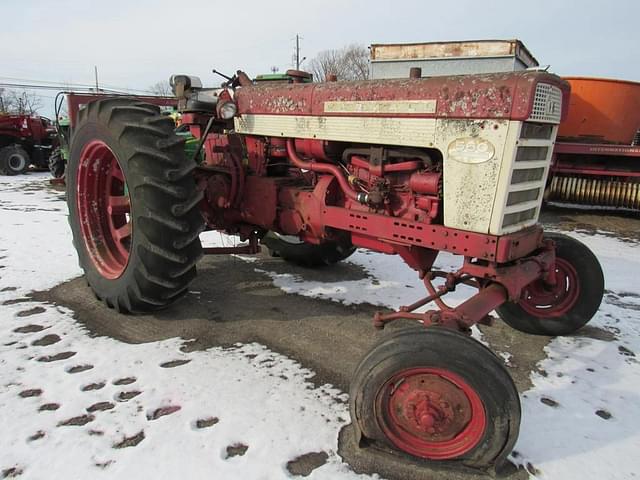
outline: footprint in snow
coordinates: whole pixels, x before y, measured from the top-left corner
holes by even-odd
[[[36,340],[31,343],[32,346],[46,346],[54,344],[60,341],[61,339],[58,335],[54,334],[48,334]]]
[[[546,397],[541,397],[540,400],[542,403],[546,405],[554,408],[559,406],[559,403],[556,401],[550,398]]]
[[[21,391],[19,394],[20,397],[25,398],[37,397],[41,395],[43,392],[43,390],[38,388],[39,389],[29,389]]]
[[[71,367],[67,368],[66,371],[67,373],[72,374],[83,372],[94,368],[94,366],[89,364],[85,364],[83,365],[78,365]]]
[[[6,479],[11,478],[15,478],[23,474],[23,470],[21,467],[15,466],[2,470],[0,479],[1,478]]]
[[[21,298],[17,298],[4,301],[2,304],[3,305],[7,306],[22,303],[31,302],[32,300],[31,298],[27,297],[19,297]]]
[[[225,459],[231,458],[237,456],[243,456],[249,448],[247,445],[240,443],[236,443],[226,447],[226,454]]]
[[[95,382],[97,383],[92,383],[82,386],[81,389],[84,392],[88,391],[99,390],[103,388],[106,384],[106,382]]]
[[[57,427],[64,426],[82,426],[95,420],[95,416],[91,414],[85,414],[79,416],[73,417],[58,423]]]
[[[137,391],[123,391],[116,395],[116,400],[120,402],[124,402],[129,400],[141,394],[143,392]]]
[[[144,430],[143,430],[132,436],[128,437],[124,437],[121,441],[112,445],[112,448],[117,449],[132,447],[134,447],[144,440],[145,437]]]
[[[200,419],[196,420],[194,424],[196,429],[201,429],[208,428],[215,425],[215,424],[219,423],[219,418],[217,417],[207,417]]]
[[[45,436],[45,432],[41,430],[38,430],[37,432],[27,438],[28,443],[29,442],[32,442],[40,439],[44,437]]]
[[[26,317],[39,314],[46,312],[46,309],[42,307],[38,306],[37,306],[30,309],[24,310],[21,311],[16,314],[17,317]]]
[[[626,356],[635,357],[635,353],[629,349],[621,345],[617,347],[620,354]]]
[[[126,378],[122,378],[112,381],[113,385],[121,386],[124,385],[128,385],[134,383],[137,379],[134,377],[124,377]]]
[[[172,368],[184,365],[190,362],[192,360],[188,359],[185,359],[181,360],[175,360],[162,363],[160,365],[161,368]]]
[[[87,412],[91,413],[99,411],[103,411],[110,410],[114,408],[115,408],[115,404],[114,404],[110,402],[98,402],[86,408]]]
[[[161,407],[151,411],[148,411],[146,416],[148,420],[157,420],[158,418],[172,414],[180,410],[182,407],[175,405],[171,405],[167,406]]]
[[[41,412],[46,411],[54,411],[60,408],[60,404],[56,403],[48,403],[41,405],[38,410],[39,411]]]
[[[41,331],[45,329],[45,327],[40,325],[32,324],[24,326],[20,327],[19,327],[13,330],[13,332],[18,333],[26,334],[27,333],[33,333]]]
[[[66,351],[68,352],[61,352],[57,354],[53,355],[48,355],[42,356],[37,359],[37,361],[42,362],[47,362],[45,363],[51,362],[68,359],[77,354],[75,353],[77,352]]]
[[[309,476],[313,471],[326,463],[328,459],[328,454],[323,451],[319,452],[312,452],[301,455],[288,462],[286,466],[287,470],[294,476]]]

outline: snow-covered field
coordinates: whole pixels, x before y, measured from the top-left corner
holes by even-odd
[[[256,344],[184,353],[181,338],[133,346],[105,337],[90,337],[67,309],[24,299],[28,292],[50,288],[79,274],[66,219],[66,207],[60,195],[42,187],[49,176],[34,174],[17,178],[0,177],[0,423],[0,476],[40,479],[57,478],[236,478],[288,478],[287,462],[309,452],[326,452],[329,459],[308,478],[342,479],[359,477],[336,455],[338,430],[349,420],[345,394],[328,385],[316,388],[309,380],[313,373],[282,355]],[[527,468],[533,477],[544,479],[633,479],[640,466],[640,367],[635,353],[640,353],[640,285],[636,279],[640,268],[639,245],[633,240],[623,241],[606,235],[570,232],[595,250],[605,270],[607,296],[592,325],[610,333],[610,342],[581,336],[553,339],[546,349],[547,357],[532,376],[533,388],[522,395],[523,422],[513,461]],[[329,285],[307,281],[297,276],[267,271],[277,286],[289,292],[341,301],[376,303],[390,308],[409,303],[422,294],[419,280],[397,258],[360,251],[348,260],[364,268],[372,278]],[[438,265],[445,268],[455,262],[452,256],[442,256]],[[465,292],[456,292],[460,301]]]

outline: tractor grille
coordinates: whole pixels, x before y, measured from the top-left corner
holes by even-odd
[[[636,133],[632,142],[632,146],[640,146],[640,128],[639,128]]]
[[[533,108],[529,119],[530,121],[556,124],[560,122],[562,106],[562,91],[557,87],[543,83],[538,83],[535,91]]]
[[[533,223],[537,220],[553,148],[553,142],[555,138],[555,125],[527,122],[521,125],[518,143],[515,153],[510,180],[507,190],[506,203],[501,225],[502,229],[516,230]]]

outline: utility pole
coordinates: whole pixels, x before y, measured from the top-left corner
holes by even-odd
[[[295,47],[294,58],[296,70],[300,70],[300,66],[306,59],[306,57],[300,57],[300,41],[301,37],[297,34],[296,33],[295,42],[296,40]]]

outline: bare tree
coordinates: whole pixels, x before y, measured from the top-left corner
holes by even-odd
[[[13,105],[13,101],[10,94],[10,91],[4,88],[0,88],[0,113],[8,113],[12,111]]]
[[[18,91],[14,90],[0,89],[0,112],[7,113],[11,113],[23,115],[32,115],[37,114],[42,105],[41,99],[34,93],[26,90]]]
[[[337,76],[339,80],[365,80],[369,78],[369,72],[368,49],[361,45],[353,44],[340,49],[333,49],[320,52],[316,57],[309,62],[310,69],[316,81],[326,81],[327,75],[333,74]]]
[[[156,82],[156,83],[147,89],[155,95],[166,97],[174,96],[170,85],[167,80]]]

